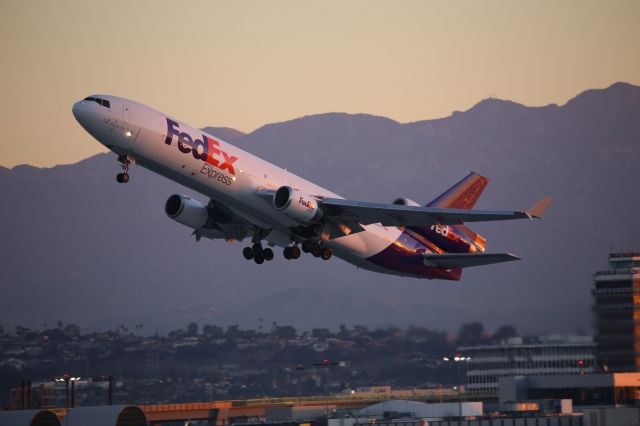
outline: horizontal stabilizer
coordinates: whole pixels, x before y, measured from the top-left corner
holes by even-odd
[[[462,268],[519,260],[521,258],[508,253],[491,253],[487,254],[483,253],[447,253],[445,254],[423,254],[424,261],[427,266],[432,266],[446,268]]]

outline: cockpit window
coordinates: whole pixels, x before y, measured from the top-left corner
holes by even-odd
[[[93,101],[107,108],[110,108],[110,101],[105,99],[98,98],[92,97],[88,97],[83,100],[92,101]]]

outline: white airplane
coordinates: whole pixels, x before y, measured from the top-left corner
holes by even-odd
[[[129,182],[129,164],[138,164],[204,195],[210,200],[205,204],[181,194],[171,195],[166,202],[165,211],[170,218],[192,229],[196,238],[224,239],[229,242],[250,238],[252,244],[243,249],[243,257],[258,264],[274,259],[273,246],[281,246],[285,259],[298,259],[303,251],[328,261],[333,254],[358,267],[381,273],[422,278],[460,280],[462,268],[520,259],[508,253],[485,253],[485,239],[465,226],[466,222],[540,218],[552,200],[546,196],[527,211],[483,211],[471,210],[488,182],[484,177],[472,172],[425,207],[407,198],[399,198],[389,204],[348,200],[205,132],[140,103],[114,96],[92,95],[74,104],[72,110],[76,119],[87,132],[117,155],[123,170],[116,176],[119,183]]]

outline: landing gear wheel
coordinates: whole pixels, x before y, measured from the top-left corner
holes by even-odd
[[[313,241],[309,240],[306,240],[302,242],[302,251],[305,253],[309,253],[311,250],[314,244]]]
[[[328,260],[330,259],[332,255],[332,251],[327,247],[323,247],[321,251],[321,258],[324,260]]]
[[[122,163],[122,172],[117,174],[116,178],[118,183],[127,183],[129,180],[128,169],[129,171],[129,165],[131,164],[131,160],[126,156],[121,156],[117,159]]]
[[[245,259],[249,260],[253,259],[254,256],[253,251],[251,247],[245,247],[243,250],[243,255]]]
[[[256,264],[260,264],[264,263],[265,259],[265,251],[260,243],[255,243],[252,248],[253,254],[253,258]]]
[[[269,260],[273,259],[273,252],[270,248],[264,249],[263,248],[261,243],[263,235],[263,230],[258,227],[254,227],[253,232],[252,239],[252,243],[251,250],[253,255],[253,259],[256,264],[262,264],[265,260]]]
[[[274,258],[274,254],[271,248],[267,248],[263,250],[263,255],[265,260],[270,261]]]
[[[293,259],[297,259],[300,257],[301,253],[301,252],[300,248],[296,245],[291,247],[291,258]]]
[[[292,247],[285,247],[283,251],[283,256],[286,258],[284,259],[291,260],[292,258]]]
[[[321,256],[322,248],[318,243],[314,243],[310,251],[313,256],[315,257],[319,257]]]

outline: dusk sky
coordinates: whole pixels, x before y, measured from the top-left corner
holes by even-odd
[[[4,135],[0,144],[0,165],[8,167],[24,163],[43,166],[74,162],[104,150],[74,121],[70,105],[89,94],[104,93],[128,97],[149,105],[196,126],[229,126],[248,133],[265,124],[331,111],[381,115],[403,122],[448,116],[454,110],[465,110],[483,98],[493,96],[530,105],[561,104],[585,89],[606,87],[618,80],[640,85],[640,1],[461,1],[443,2],[421,1],[255,1],[202,2],[148,1],[46,1],[0,0],[0,53],[2,60],[0,111]]]

